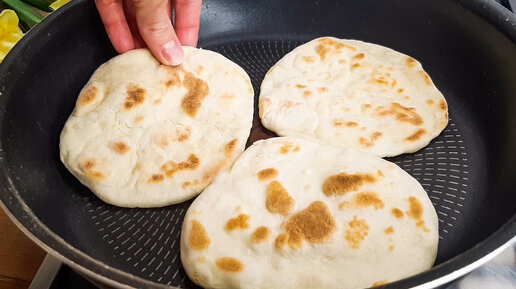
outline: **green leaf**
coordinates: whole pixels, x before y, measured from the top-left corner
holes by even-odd
[[[20,20],[20,26],[24,32],[28,31],[31,28],[43,20],[44,16],[38,13],[32,8],[19,0],[0,0],[0,4],[2,3],[8,6],[16,12]]]
[[[52,12],[53,10],[50,6],[49,4],[42,0],[22,0],[22,1],[43,11],[48,12]]]

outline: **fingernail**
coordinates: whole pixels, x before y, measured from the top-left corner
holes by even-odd
[[[176,66],[182,63],[184,58],[182,49],[176,42],[172,40],[163,45],[162,50],[162,54],[166,61],[167,60],[170,65]]]

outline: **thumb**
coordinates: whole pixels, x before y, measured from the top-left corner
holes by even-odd
[[[173,28],[171,20],[167,11],[169,8],[167,0],[134,0],[135,14],[139,31],[143,39],[155,57],[159,59],[163,64],[170,65],[180,65],[183,61],[183,50]]]

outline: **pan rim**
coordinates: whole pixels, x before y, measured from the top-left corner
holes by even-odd
[[[17,226],[38,245],[69,266],[78,271],[109,285],[121,288],[172,288],[169,286],[148,280],[107,265],[101,261],[90,256],[71,245],[51,230],[34,214],[21,197],[12,183],[10,175],[5,168],[1,172],[0,183],[4,193],[0,194],[0,206]],[[516,242],[516,213],[511,218],[490,236],[466,251],[424,272],[386,285],[382,288],[430,288],[442,285],[468,273],[491,259],[504,248]],[[516,45],[516,15],[511,13],[496,2],[485,0],[452,0],[489,23],[502,33]],[[58,17],[77,6],[86,4],[89,0],[75,0],[67,4],[50,15],[21,39],[20,43],[14,47],[4,61],[4,65],[0,65],[0,76],[6,71],[5,67],[12,63],[18,54],[22,53],[24,47],[32,37],[49,25]],[[0,142],[0,165],[5,164],[5,153]],[[469,261],[467,266],[463,266],[465,261]]]

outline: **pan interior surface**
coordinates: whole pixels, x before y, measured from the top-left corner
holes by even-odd
[[[303,1],[272,1],[267,5],[247,1],[205,0],[199,46],[221,53],[244,68],[251,78],[257,98],[260,84],[267,70],[292,49],[316,37],[329,36],[367,41],[389,47],[418,59],[448,100],[450,122],[441,134],[422,150],[390,159],[418,180],[426,190],[438,213],[440,243],[436,264],[444,263],[480,243],[507,222],[515,213],[516,189],[516,106],[514,72],[516,68],[516,44],[487,22],[453,1]],[[113,207],[102,202],[68,172],[59,160],[59,135],[81,89],[98,66],[115,55],[104,32],[92,1],[82,0],[48,20],[25,38],[0,68],[3,73],[0,81],[1,121],[1,151],[3,202],[9,208],[19,200],[50,230],[74,248],[114,270],[100,268],[99,264],[88,263],[88,269],[134,287],[148,286],[139,279],[120,277],[119,270],[154,283],[195,289],[180,265],[179,248],[182,220],[191,201],[176,205],[152,209],[133,209]],[[259,139],[275,136],[260,125],[255,104],[255,118],[249,144]],[[37,236],[45,232],[27,228]],[[13,211],[22,224],[26,222]]]

